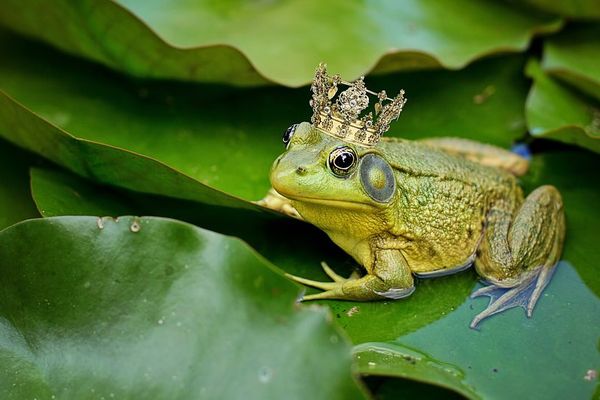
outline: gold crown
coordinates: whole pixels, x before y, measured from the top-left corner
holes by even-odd
[[[311,86],[312,96],[310,104],[313,109],[313,114],[311,121],[315,127],[322,129],[327,134],[347,141],[365,146],[374,146],[389,128],[390,123],[398,118],[406,102],[403,89],[394,99],[388,98],[385,90],[378,93],[368,90],[364,83],[364,76],[352,83],[341,80],[339,75],[329,76],[326,69],[326,64],[321,63],[317,68],[313,82]],[[378,119],[374,120],[372,111],[360,118],[360,113],[369,106],[369,94],[377,96],[378,101],[373,108]],[[341,92],[334,101],[340,84],[350,87]]]

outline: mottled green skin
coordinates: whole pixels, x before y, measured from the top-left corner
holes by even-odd
[[[522,201],[522,193],[514,176],[498,169],[484,166],[461,158],[457,158],[418,142],[402,140],[383,140],[372,148],[349,144],[359,156],[369,153],[379,154],[393,167],[397,181],[397,190],[391,201],[385,204],[374,201],[366,194],[356,173],[342,180],[328,170],[327,161],[329,153],[336,147],[348,144],[304,124],[297,129],[287,152],[282,155],[272,173],[272,182],[276,190],[290,200],[303,218],[327,232],[333,240],[369,271],[373,261],[372,244],[374,237],[386,241],[395,240],[394,246],[400,248],[413,272],[428,272],[462,265],[473,255],[480,239],[486,214],[492,204],[500,199],[517,204]],[[302,175],[296,172],[299,165],[308,171]]]
[[[531,277],[531,272],[543,266],[554,266],[560,254],[564,233],[564,218],[559,194],[552,186],[541,187],[525,201],[515,176],[503,169],[484,165],[491,164],[497,151],[499,160],[509,152],[495,148],[483,155],[468,153],[481,162],[475,162],[435,147],[432,143],[403,140],[381,140],[374,148],[354,145],[328,135],[306,122],[298,126],[286,151],[275,161],[271,174],[271,181],[275,190],[289,200],[302,218],[325,231],[333,241],[357,260],[366,270],[367,276],[353,281],[337,279],[335,283],[320,283],[300,279],[295,280],[327,290],[314,298],[332,298],[368,300],[384,297],[398,298],[411,293],[407,291],[390,296],[390,291],[413,287],[412,275],[440,275],[473,263],[481,275],[493,284],[504,287],[517,286]],[[332,150],[341,146],[351,146],[360,158],[369,153],[378,154],[392,167],[396,182],[396,189],[391,199],[383,203],[375,201],[368,195],[359,178],[358,167],[346,177],[335,176],[328,166],[328,157]],[[382,174],[369,174],[372,186],[384,185]],[[470,146],[477,148],[477,142],[469,142]]]

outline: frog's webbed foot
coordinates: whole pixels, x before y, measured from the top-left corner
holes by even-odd
[[[490,300],[487,308],[473,319],[470,325],[471,328],[476,329],[479,323],[488,317],[514,307],[521,307],[525,309],[527,317],[531,317],[534,308],[541,295],[542,292],[551,279],[554,270],[554,266],[549,268],[541,268],[536,271],[517,286],[511,287],[502,287],[492,284],[479,289],[473,292],[470,297],[473,298],[484,296],[488,296]]]
[[[259,205],[279,212],[294,218],[302,220],[302,218],[295,208],[292,205],[289,199],[283,196],[276,191],[272,187],[267,193],[263,199],[253,202]]]
[[[552,276],[561,254],[565,231],[565,223],[562,200],[558,191],[553,186],[541,186],[529,194],[516,213],[506,208],[501,202],[495,205],[490,211],[485,232],[485,239],[481,245],[475,264],[478,274],[495,284],[475,291],[471,297],[489,296],[491,300],[486,310],[475,317],[470,326],[474,329],[483,319],[507,309],[519,306],[525,309],[528,317],[530,317],[537,302]]]
[[[300,301],[306,301],[310,300],[338,298],[343,294],[342,289],[342,285],[346,282],[361,278],[356,270],[347,278],[342,277],[336,273],[328,266],[326,262],[321,262],[321,266],[326,274],[334,281],[332,282],[323,282],[311,280],[285,273],[285,276],[298,283],[320,289],[325,291],[320,293],[304,296]]]

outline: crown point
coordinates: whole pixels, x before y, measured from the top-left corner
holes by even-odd
[[[316,70],[315,77],[311,86],[312,96],[310,104],[313,109],[313,115],[311,119],[314,125],[330,135],[347,141],[366,146],[373,146],[378,142],[382,134],[388,130],[390,123],[398,118],[406,101],[403,90],[393,99],[389,98],[385,90],[375,93],[368,90],[364,83],[364,75],[352,83],[342,81],[338,74],[331,77],[327,74],[325,63],[320,63]],[[378,101],[374,105],[375,114],[378,120],[374,120],[372,111],[360,119],[360,113],[368,107],[369,103],[368,93],[377,96]],[[348,86],[346,90],[338,93],[340,84]]]

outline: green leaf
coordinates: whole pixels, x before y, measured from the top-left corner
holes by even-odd
[[[528,97],[526,105],[527,123],[531,134],[535,137],[547,138],[578,145],[600,153],[600,111],[597,103],[565,87],[547,75],[535,60],[530,60],[525,72],[534,80],[534,84]]]
[[[600,24],[573,25],[568,29],[544,42],[544,56],[542,62],[543,69],[548,73],[568,83],[600,101]],[[595,3],[599,5],[600,10],[600,2]]]
[[[440,362],[421,352],[392,343],[364,343],[354,347],[354,355],[358,369],[365,374],[400,377],[434,385],[455,391],[468,398],[480,398],[474,388],[465,383],[465,373],[453,365]]]
[[[116,188],[106,186],[102,187],[91,183],[74,175],[50,169],[32,168],[30,172],[31,194],[42,216],[47,217],[70,215],[95,216],[112,216],[144,214],[139,208],[129,204],[122,193],[118,192]],[[155,213],[152,215],[160,215]]]
[[[99,182],[112,184],[116,186],[129,188],[141,192],[176,197],[208,204],[217,204],[222,206],[260,210],[260,207],[219,191],[167,166],[162,162],[112,146],[76,138],[46,121],[4,93],[0,90],[0,135],[17,145],[37,153],[83,176],[91,177]]]
[[[80,174],[101,182],[140,191],[235,207],[243,206],[211,188],[250,200],[260,199],[269,188],[268,174],[273,161],[284,149],[279,135],[291,124],[310,118],[309,91],[271,88],[227,92],[218,88],[202,86],[132,83],[90,64],[57,55],[54,51],[1,35],[3,61],[0,65],[0,88],[7,95],[0,95],[0,135],[34,151]],[[369,79],[369,87],[386,89],[391,93],[405,87],[409,101],[401,118],[393,125],[389,134],[411,138],[426,136],[457,135],[506,146],[525,133],[523,106],[528,86],[522,74],[522,57],[512,56],[481,61],[459,72],[435,71],[398,74],[390,77]],[[52,126],[48,122],[81,139],[76,140]],[[129,152],[135,152],[160,162],[155,162]],[[36,63],[30,62],[30,54],[35,54]],[[159,164],[167,164],[176,172]]]
[[[35,157],[13,146],[0,139],[0,230],[15,223],[26,219],[39,217],[39,213],[36,208],[32,200],[29,188],[28,169],[30,164],[34,162]]]
[[[574,19],[590,20],[591,19],[600,19],[600,3],[596,0],[562,0],[558,1],[554,0],[526,0],[526,2],[544,11],[557,14]]]
[[[557,18],[538,16],[528,10],[521,10],[503,2],[454,0],[352,2],[337,0],[324,3],[316,0],[246,3],[234,2],[130,1],[88,0],[75,2],[64,0],[48,3],[42,0],[4,0],[0,6],[0,23],[26,35],[41,39],[71,53],[84,56],[137,77],[167,78],[239,85],[254,85],[272,83],[298,87],[310,81],[319,62],[326,62],[346,79],[353,79],[374,69],[380,72],[420,68],[442,67],[457,69],[480,57],[493,53],[525,50],[534,33],[555,31],[562,25]],[[497,29],[498,21],[502,21],[502,29]]]
[[[95,217],[64,217],[23,222],[0,232],[0,283],[3,289],[0,293],[0,392],[3,398],[102,398],[306,398],[341,399],[362,397],[350,373],[350,347],[328,321],[327,312],[321,308],[298,308],[294,303],[299,290],[240,241],[202,230],[181,222],[156,218],[121,217],[118,221],[105,218],[100,225]]]

